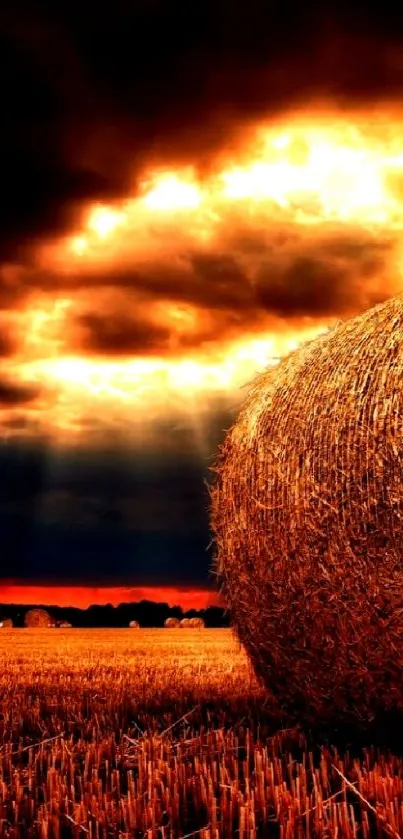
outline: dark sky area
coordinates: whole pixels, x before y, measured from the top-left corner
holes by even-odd
[[[1,470],[5,478],[0,491],[0,523],[4,552],[3,577],[16,583],[66,585],[73,583],[85,585],[126,586],[205,587],[208,580],[208,494],[204,481],[209,478],[211,458],[199,456],[196,450],[184,449],[184,435],[179,433],[176,450],[168,453],[154,444],[155,449],[142,453],[121,441],[90,451],[63,451],[56,455],[46,442],[30,444],[19,441],[3,446],[1,452]],[[212,454],[231,418],[216,414],[216,429],[211,428],[210,447]],[[169,432],[173,438],[176,432],[170,427]]]
[[[187,411],[162,406],[151,415],[140,395],[132,414],[116,405],[113,382],[102,405],[95,385],[70,366],[68,388],[81,388],[70,400],[60,388],[63,371],[57,380],[29,366],[76,355],[99,364],[141,359],[215,358],[220,348],[243,336],[295,334],[362,309],[388,295],[394,287],[388,269],[396,243],[387,228],[353,224],[302,235],[288,222],[234,211],[220,235],[220,247],[188,244],[190,220],[174,217],[171,228],[133,227],[126,240],[144,243],[144,257],[109,256],[84,268],[56,261],[52,247],[80,227],[83,209],[95,205],[115,206],[140,194],[144,172],[159,166],[171,171],[189,165],[200,182],[210,178],[227,159],[237,159],[255,126],[267,121],[272,125],[296,112],[308,115],[318,100],[337,115],[376,113],[387,105],[398,109],[403,89],[403,13],[398,4],[330,3],[270,3],[266,0],[169,2],[158,0],[41,3],[13,0],[0,6],[1,161],[0,216],[0,449],[0,601],[2,585],[102,586],[204,589],[211,585],[207,490],[204,483],[225,430],[231,425],[244,392],[240,387],[257,367],[252,364],[231,391],[208,393],[200,387]],[[72,307],[68,327],[56,330],[59,295]],[[178,316],[193,318],[188,330],[171,325]],[[75,439],[62,425],[68,414],[69,427],[81,432]],[[392,136],[386,119],[378,129]],[[179,243],[174,256],[169,249],[174,238]],[[74,398],[85,408],[73,411]]]
[[[344,106],[400,97],[403,84],[402,32],[403,14],[398,4],[330,3],[268,3],[263,0],[240,3],[199,0],[191,3],[148,0],[141,2],[85,2],[33,3],[19,1],[2,4],[0,15],[2,110],[3,115],[0,148],[3,169],[0,205],[0,224],[3,253],[10,255],[27,240],[69,225],[76,201],[124,196],[145,159],[189,160],[202,167],[209,165],[214,154],[233,140],[232,134],[256,118],[276,115],[296,105],[308,106],[310,97],[324,96]]]

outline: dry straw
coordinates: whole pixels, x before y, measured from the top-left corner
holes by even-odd
[[[237,421],[223,444],[216,469],[217,479],[212,494],[212,524],[216,545],[216,570],[239,635],[258,673],[290,716],[314,722],[322,719],[351,717],[365,722],[379,711],[403,707],[403,324],[403,297],[398,297],[338,326],[292,354],[257,378]]]
[[[24,622],[25,626],[30,628],[35,627],[42,627],[46,628],[52,626],[53,622],[49,614],[46,610],[42,609],[36,609],[34,608],[26,613]]]

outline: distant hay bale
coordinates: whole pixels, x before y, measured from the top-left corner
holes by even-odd
[[[24,623],[25,627],[34,628],[48,628],[55,624],[47,611],[43,609],[34,609],[36,608],[30,610],[26,613]]]
[[[180,621],[178,618],[174,617],[170,617],[166,619],[164,623],[164,627],[169,628],[179,628],[180,626]]]
[[[4,618],[1,622],[1,628],[5,629],[8,628],[12,628],[13,626],[13,622],[11,618]]]
[[[304,346],[256,379],[238,418],[222,446],[216,469],[218,478],[212,492],[211,522],[216,545],[216,570],[238,634],[252,660],[255,670],[290,716],[308,721],[354,719],[364,723],[384,711],[403,708],[403,302],[400,296],[340,325]]]
[[[69,622],[62,620],[61,621],[57,621],[56,626],[59,628],[72,628],[72,624]]]
[[[198,617],[194,617],[192,618],[185,618],[180,621],[180,627],[183,628],[203,628],[204,626],[204,620]]]
[[[189,620],[189,627],[192,628],[200,628],[198,629],[204,628],[205,624],[203,619],[199,617],[194,617]]]
[[[134,620],[132,620],[131,622],[130,620],[129,627],[132,628],[140,628],[140,625],[138,621]]]
[[[189,628],[190,620],[189,618],[184,618],[180,620],[180,625],[179,623],[180,628]]]

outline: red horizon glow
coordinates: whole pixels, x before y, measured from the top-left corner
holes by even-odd
[[[109,604],[116,606],[125,602],[138,602],[142,600],[147,600],[155,602],[166,602],[170,606],[180,606],[185,610],[195,609],[197,610],[220,604],[219,593],[205,589],[183,589],[172,587],[105,587],[71,586],[24,585],[11,583],[0,585],[0,602],[4,604],[35,605],[86,608],[92,605],[104,605]]]

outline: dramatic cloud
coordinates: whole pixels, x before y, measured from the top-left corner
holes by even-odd
[[[168,448],[177,444],[172,423],[184,415],[200,450],[206,451],[206,429],[220,394],[228,404],[239,404],[243,394],[241,387],[258,371],[297,344],[328,328],[335,319],[356,313],[402,289],[401,233],[403,218],[398,190],[403,162],[395,136],[377,137],[367,120],[304,118],[300,115],[274,128],[258,125],[238,161],[217,161],[217,170],[200,180],[193,169],[148,173],[140,195],[113,204],[83,205],[81,221],[66,234],[40,242],[19,262],[3,264],[0,275],[3,334],[14,343],[14,350],[3,356],[3,375],[16,389],[16,398],[4,399],[1,421],[6,438],[41,435],[65,444],[80,439],[95,448],[120,433],[137,440],[139,446],[160,434],[160,417],[168,416],[172,429],[163,437]]]
[[[176,272],[172,265],[154,265],[151,253],[147,265],[137,272],[134,266],[131,276],[118,270],[108,275],[109,293],[97,292],[98,312],[86,311],[77,315],[74,325],[74,346],[81,351],[104,356],[129,356],[172,355],[201,349],[207,345],[220,344],[247,333],[267,330],[267,326],[278,332],[280,320],[299,322],[304,317],[315,319],[342,317],[367,308],[391,295],[397,288],[396,277],[388,276],[395,243],[369,234],[346,232],[305,242],[304,237],[288,236],[280,245],[275,234],[260,241],[255,236],[253,260],[250,247],[243,247],[242,235],[228,244],[228,253],[196,252],[183,256]],[[168,316],[176,309],[177,317]]]

